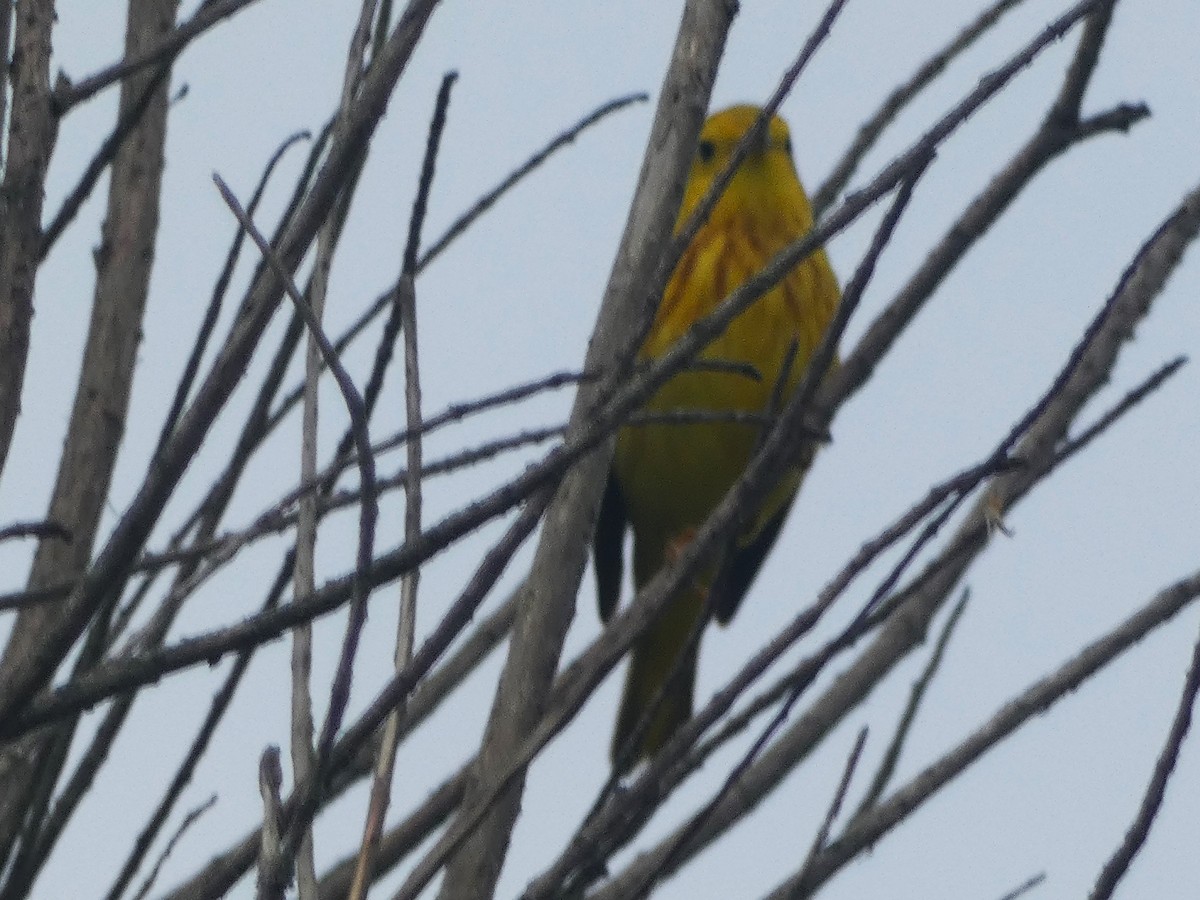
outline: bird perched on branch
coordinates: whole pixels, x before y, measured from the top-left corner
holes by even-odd
[[[762,435],[762,424],[718,420],[722,413],[766,413],[774,395],[794,389],[834,313],[841,291],[823,249],[798,264],[785,279],[746,310],[701,355],[701,365],[674,375],[643,407],[650,414],[681,410],[705,412],[709,421],[640,423],[621,428],[593,542],[600,614],[606,621],[617,607],[623,568],[622,548],[626,527],[633,532],[633,581],[639,589],[681,551],[746,467]],[[638,357],[656,359],[735,288],[762,269],[774,254],[806,233],[814,225],[810,203],[796,173],[787,124],[775,115],[752,146],[708,219],[679,260]],[[622,771],[658,751],[691,714],[699,642],[689,640],[708,610],[722,625],[731,619],[775,540],[803,476],[799,464],[786,474],[722,556],[677,594],[634,644],[612,746],[613,763]],[[703,126],[676,227],[686,221],[758,117],[759,108],[743,104],[715,113]]]

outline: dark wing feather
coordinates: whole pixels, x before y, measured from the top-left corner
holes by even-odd
[[[602,620],[607,621],[618,606],[623,570],[623,555],[624,535],[628,523],[625,503],[614,474],[610,472],[602,499],[593,542],[594,564],[597,582],[597,594],[599,613]]]
[[[722,626],[732,619],[778,536],[794,499],[794,494],[776,515],[763,525],[753,540],[749,544],[741,545],[736,542],[727,550],[710,590],[713,613]]]

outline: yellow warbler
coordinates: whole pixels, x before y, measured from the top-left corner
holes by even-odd
[[[594,550],[601,618],[608,620],[618,603],[622,573],[622,545],[626,526],[633,531],[633,580],[640,588],[687,543],[747,465],[762,432],[760,424],[711,421],[686,424],[666,421],[625,427],[618,434],[615,455],[597,526]],[[786,245],[805,234],[814,224],[811,208],[792,161],[788,126],[777,115],[742,163],[709,218],[681,258],[665,290],[639,357],[650,360],[662,354],[689,328]],[[704,365],[673,376],[644,406],[650,414],[682,409],[721,412],[765,412],[782,377],[788,390],[794,389],[833,315],[841,292],[824,251],[818,250],[790,272],[783,281],[743,313],[702,353],[702,358],[749,364],[760,377]],[[656,752],[691,715],[697,659],[687,640],[701,618],[716,572],[715,564],[670,601],[662,615],[638,638],[632,652],[612,745],[614,764],[658,692],[666,690],[637,747],[625,754],[625,767]],[[788,473],[723,556],[720,582],[710,604],[714,616],[723,624],[730,620],[779,532],[804,471],[799,466]],[[759,108],[743,104],[715,113],[703,126],[676,227],[687,219],[758,115]],[[668,677],[685,652],[680,675],[667,685]],[[797,349],[787,374],[783,372],[792,345]]]

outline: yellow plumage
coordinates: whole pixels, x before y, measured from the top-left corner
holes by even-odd
[[[616,606],[621,576],[621,545],[626,525],[633,530],[635,587],[645,584],[703,522],[744,469],[760,437],[760,426],[736,423],[662,424],[625,427],[619,432],[612,471],[597,528],[595,552],[601,614],[606,620]],[[752,148],[709,219],[686,250],[668,284],[639,356],[655,358],[740,284],[759,271],[775,253],[807,232],[813,224],[811,208],[792,161],[788,127],[774,116],[760,145]],[[650,413],[676,409],[759,412],[767,410],[792,343],[798,346],[786,383],[793,390],[833,314],[841,293],[824,251],[817,251],[739,317],[703,352],[702,357],[748,363],[762,376],[757,380],[729,371],[684,371],[667,382],[644,407]],[[634,647],[613,742],[614,761],[679,658],[702,611],[715,571],[710,570],[692,587],[671,600],[665,613],[640,637]],[[804,473],[798,467],[786,476],[724,558],[719,596],[713,596],[713,612],[722,623],[730,619],[775,537]],[[703,127],[678,222],[685,222],[758,114],[756,106],[737,106],[712,115]],[[655,753],[691,714],[696,658],[692,652],[651,721],[637,750],[628,755],[627,764]]]

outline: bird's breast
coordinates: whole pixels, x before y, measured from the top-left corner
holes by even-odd
[[[780,381],[786,395],[797,382],[836,305],[838,287],[822,251],[817,252],[741,314],[701,354],[699,367],[676,374],[644,406],[645,413],[668,420],[623,428],[618,437],[616,468],[635,531],[647,530],[668,535],[700,525],[745,467],[761,435],[761,423],[720,421],[721,417],[765,415]],[[732,291],[762,269],[765,263],[795,236],[743,222],[724,228],[710,226],[702,231],[681,260],[666,289],[653,326],[642,349],[643,358],[657,358]],[[704,367],[704,362],[740,364],[757,374]],[[717,421],[679,422],[668,419],[698,414]],[[783,370],[792,345],[797,348],[787,372]]]

